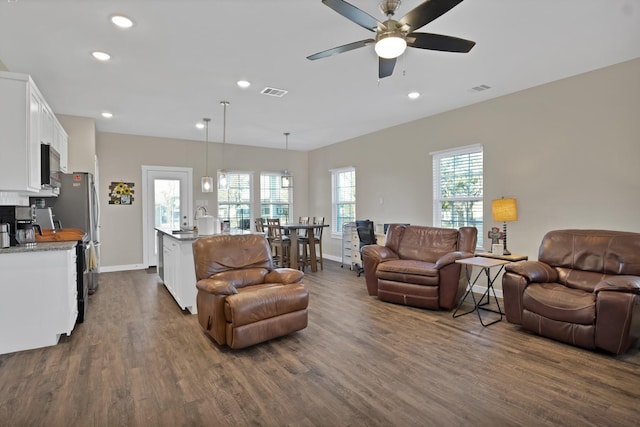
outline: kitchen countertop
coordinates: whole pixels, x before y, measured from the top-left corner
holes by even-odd
[[[8,248],[0,249],[0,255],[13,253],[34,252],[50,251],[67,250],[75,247],[78,241],[60,241],[58,242],[39,242],[34,245],[30,246],[23,245],[13,246]]]
[[[201,237],[209,237],[213,235],[199,235],[197,231],[191,232],[182,232],[174,234],[170,229],[156,227],[155,229],[159,232],[162,233],[179,241],[192,241],[196,240]],[[252,234],[256,233],[248,230],[232,230],[227,233],[218,233],[212,234],[215,235],[226,234],[231,235]],[[258,234],[265,234],[263,233],[257,233]]]

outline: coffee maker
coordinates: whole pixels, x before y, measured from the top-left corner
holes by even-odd
[[[36,219],[34,206],[27,207],[19,206],[15,206],[15,228],[13,231],[13,236],[11,245],[17,245],[21,243],[34,243],[35,241],[35,233],[34,224]],[[27,241],[21,242],[19,236],[24,236],[23,238]]]

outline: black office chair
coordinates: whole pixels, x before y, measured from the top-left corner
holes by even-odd
[[[377,241],[374,230],[374,225],[373,221],[367,220],[356,220],[356,230],[358,235],[359,241],[359,251],[361,255],[363,245],[364,246],[367,245],[376,244]],[[364,267],[361,261],[361,265],[356,265],[356,270],[358,278],[364,271]]]

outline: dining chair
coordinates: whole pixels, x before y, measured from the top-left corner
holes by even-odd
[[[289,236],[284,235],[282,230],[279,218],[267,218],[266,220],[268,239],[270,244],[274,262],[280,267],[286,267],[290,265],[289,257],[290,249],[290,240]]]
[[[314,227],[313,231],[314,235],[315,245],[317,246],[316,255],[316,260],[320,265],[320,269],[323,270],[323,259],[322,238],[324,226],[324,217],[313,217],[313,225],[319,225],[319,227]]]
[[[265,226],[264,220],[265,219],[260,217],[255,219],[255,228],[256,232],[263,233],[265,232],[264,226]]]
[[[308,250],[309,240],[307,236],[307,230],[296,230],[298,239],[299,247],[299,254],[298,265],[300,270],[304,271],[304,268],[308,265],[310,265],[309,254]],[[298,222],[300,224],[309,224],[311,219],[307,216],[300,216]]]

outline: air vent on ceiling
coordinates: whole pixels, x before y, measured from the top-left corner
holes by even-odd
[[[273,88],[267,87],[261,91],[261,93],[267,95],[271,96],[280,97],[284,96],[289,91]]]
[[[491,87],[487,85],[483,84],[471,88],[470,91],[473,92],[481,92],[486,90],[491,89]]]

